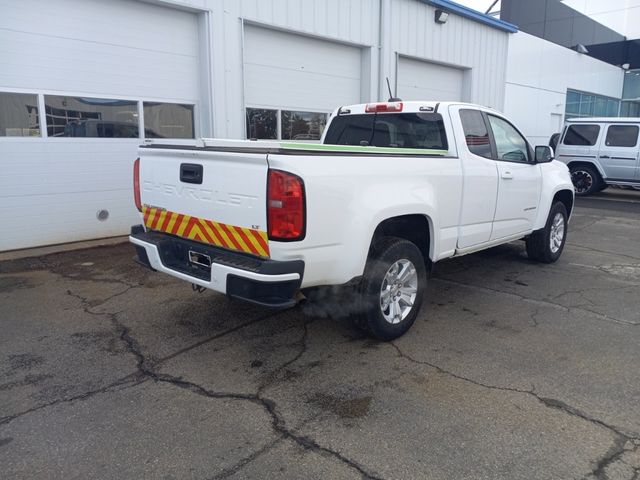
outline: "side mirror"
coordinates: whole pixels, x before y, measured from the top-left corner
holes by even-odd
[[[550,146],[542,145],[535,147],[535,159],[536,163],[546,163],[551,162],[554,158],[554,151]]]

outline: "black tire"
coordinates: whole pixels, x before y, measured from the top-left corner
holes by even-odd
[[[586,196],[597,192],[603,189],[605,184],[596,168],[592,166],[583,164],[569,165],[572,182],[574,186],[576,196]]]
[[[427,272],[423,256],[417,246],[413,243],[404,239],[393,237],[384,237],[376,241],[371,249],[358,294],[359,311],[355,319],[357,326],[365,329],[378,340],[389,341],[402,336],[413,324],[420,310],[427,284]],[[392,298],[394,286],[387,285],[387,275],[397,264],[399,268],[408,267],[407,271],[413,281],[411,266],[414,267],[417,284],[415,288],[415,297],[410,308],[407,302],[399,297],[398,302],[392,301],[383,311],[383,285],[388,298]],[[387,320],[384,315],[393,316],[392,304],[409,309],[396,315],[393,320]],[[407,284],[403,287],[408,290],[414,288]]]
[[[565,205],[561,202],[557,202],[552,205],[545,227],[539,230],[534,231],[526,240],[526,248],[528,257],[532,260],[544,263],[552,263],[558,260],[562,253],[566,241],[567,235],[568,217]],[[552,248],[552,230],[558,214],[561,215],[563,224],[563,234],[559,245],[556,244],[556,247]]]

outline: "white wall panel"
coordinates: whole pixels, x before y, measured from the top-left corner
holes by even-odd
[[[29,92],[119,98],[195,102],[197,134],[227,138],[243,138],[246,104],[327,111],[339,104],[387,99],[385,76],[395,85],[398,54],[465,69],[463,98],[501,109],[503,102],[507,38],[510,34],[452,14],[445,26],[434,23],[434,8],[416,0],[0,0],[0,88]],[[10,223],[18,228],[0,230],[0,250],[127,233],[129,225],[138,220],[131,203],[131,163],[136,153],[137,140],[33,139],[0,139],[0,225]],[[247,28],[275,30],[293,42],[286,47],[265,37],[259,57],[242,30]],[[296,77],[293,84],[263,81],[276,65]],[[109,220],[100,223],[94,216],[99,209],[110,210]],[[20,184],[15,181],[27,166],[33,174]],[[313,65],[308,72],[299,67]]]
[[[241,0],[240,16],[245,19],[307,33],[352,43],[372,45],[377,38],[378,20],[378,0],[290,0],[286,1],[274,0]]]
[[[59,95],[199,103],[201,74],[199,60],[200,49],[198,20],[196,14],[151,3],[128,0],[94,0],[18,1],[0,0],[0,89]],[[140,221],[132,202],[132,163],[136,156],[140,139],[106,138],[0,138],[0,251],[11,249],[126,234],[131,225]],[[99,221],[95,214],[104,209],[110,213],[107,221]]]
[[[247,54],[243,41],[243,24],[261,24],[266,27],[274,27],[288,32],[351,45],[364,49],[359,60],[361,69],[368,69],[362,74],[360,92],[369,100],[377,99],[378,87],[378,56],[375,48],[378,44],[379,0],[209,0],[208,5],[212,12],[212,55],[214,60],[213,77],[214,105],[214,135],[218,137],[242,138],[244,134],[244,107],[248,93],[242,90],[243,84],[251,81],[252,72],[243,72],[243,55]],[[334,107],[340,103],[340,98],[336,97]],[[225,93],[216,95],[216,91]],[[311,94],[308,101],[313,101]]]
[[[126,233],[131,225],[139,220],[132,199],[132,167],[139,141],[134,139],[43,139],[25,138],[0,141],[0,157],[2,164],[0,171],[0,251],[95,238],[107,237]],[[105,221],[99,221],[96,216],[98,211],[106,208],[110,217]]]
[[[331,111],[338,105],[351,104],[360,102],[361,72],[361,48],[260,27],[245,25],[244,53],[245,105],[317,111]]]
[[[401,56],[398,60],[398,88],[397,92],[399,97],[405,100],[463,101],[463,87],[465,70],[433,63],[415,60]]]
[[[415,0],[387,0],[382,22],[387,26],[384,33],[389,43],[389,51],[385,58],[383,76],[395,77],[395,53],[469,70],[468,101],[502,110],[504,101],[504,86],[506,62],[509,34],[454,14],[449,15],[447,23],[442,25],[434,23],[435,8]]]
[[[616,98],[621,98],[624,72],[619,68],[523,32],[518,32],[510,37],[506,84],[505,113],[515,122],[532,143],[546,144],[552,134],[556,132],[558,116],[564,116],[567,89],[573,89]]]
[[[62,0],[50,1],[22,0],[18,2],[0,0],[0,86],[9,87],[103,94],[178,99],[193,101],[198,98],[198,33],[196,16],[190,13],[130,0]]]

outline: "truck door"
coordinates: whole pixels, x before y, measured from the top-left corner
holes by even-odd
[[[460,106],[451,106],[451,110],[455,133],[457,138],[464,138],[459,143],[458,151],[462,161],[464,179],[463,183],[462,202],[460,217],[457,247],[460,249],[482,244],[490,240],[493,220],[495,212],[498,187],[498,175],[496,161],[492,159],[492,151],[488,125],[481,111]],[[460,124],[455,120],[460,117]]]
[[[639,149],[638,145],[639,127],[637,124],[624,124],[611,124],[606,127],[606,132],[602,137],[598,154],[600,163],[608,180],[633,181],[638,167],[638,155]]]
[[[487,113],[487,117],[494,146],[493,154],[497,164],[498,174],[498,191],[497,202],[491,237],[494,240],[531,231],[538,213],[542,179],[540,166],[534,162],[531,149],[524,137],[516,128],[503,118]]]

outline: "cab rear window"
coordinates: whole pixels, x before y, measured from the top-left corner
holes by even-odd
[[[408,148],[449,150],[442,115],[434,113],[370,113],[368,114],[340,115],[332,120],[324,140],[324,144]]]

